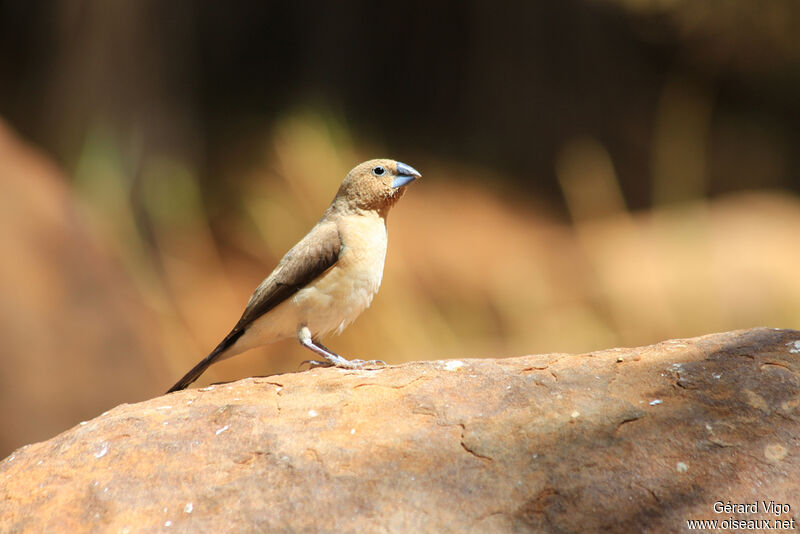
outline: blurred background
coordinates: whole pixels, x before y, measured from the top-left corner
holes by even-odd
[[[332,2],[139,0],[0,0],[0,458],[27,442],[42,440],[122,402],[135,402],[161,394],[216,345],[237,320],[255,286],[321,215],[348,169],[373,156],[397,158],[424,173],[389,216],[390,243],[382,291],[354,325],[326,343],[342,355],[397,363],[414,360],[589,351],[756,326],[797,327],[800,317],[800,5],[794,0],[712,2],[699,0],[637,0]],[[213,366],[197,384],[292,371],[310,354],[290,339]]]

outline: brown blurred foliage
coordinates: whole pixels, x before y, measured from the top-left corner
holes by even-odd
[[[251,292],[284,253],[320,216],[347,170],[370,157],[396,157],[424,173],[389,217],[390,244],[383,287],[369,311],[329,345],[343,355],[399,362],[416,359],[582,351],[761,325],[792,328],[800,318],[796,236],[800,213],[798,197],[798,38],[797,9],[792,2],[773,2],[767,10],[736,1],[721,14],[713,2],[574,1],[489,7],[484,3],[405,3],[394,11],[361,1],[307,10],[282,2],[243,3],[222,9],[209,2],[0,2],[0,153],[0,295],[0,425],[0,455],[26,442],[41,439],[117,404],[159,394],[213,347],[238,318]],[[293,370],[308,354],[288,340],[213,366],[198,384]],[[372,39],[376,21],[384,21],[385,39]]]

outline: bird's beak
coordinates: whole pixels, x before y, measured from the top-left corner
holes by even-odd
[[[422,176],[420,173],[412,167],[397,161],[397,174],[392,183],[392,188],[399,188]]]

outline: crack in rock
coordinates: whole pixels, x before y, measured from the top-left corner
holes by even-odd
[[[465,444],[466,425],[462,423],[459,423],[458,426],[460,426],[462,430],[460,438],[460,444],[464,450],[473,456],[482,460],[490,462],[494,462],[494,459],[488,456],[483,455],[473,450]]]

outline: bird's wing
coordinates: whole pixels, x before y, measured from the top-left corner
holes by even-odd
[[[170,389],[167,393],[184,389],[193,382],[211,365],[222,357],[226,350],[232,346],[244,333],[247,328],[258,318],[271,310],[333,266],[338,260],[341,247],[341,241],[337,227],[334,222],[327,221],[319,224],[284,256],[274,271],[261,283],[252,296],[242,316],[232,330],[207,357],[201,361]]]
[[[251,297],[245,310],[234,331],[246,329],[252,322],[290,297],[334,265],[338,260],[342,242],[335,222],[325,222],[318,225],[286,254],[272,273],[260,284]]]

